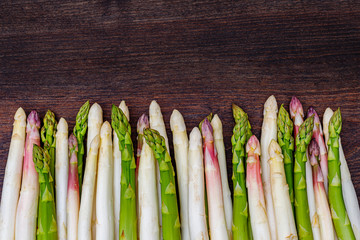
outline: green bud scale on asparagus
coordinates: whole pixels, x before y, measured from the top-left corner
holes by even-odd
[[[307,160],[306,154],[307,148],[310,142],[313,133],[314,117],[312,116],[304,121],[300,126],[298,135],[296,137],[296,147],[295,154],[294,171],[294,175],[295,209],[296,222],[298,233],[299,239],[302,240],[302,239],[307,240],[313,239],[313,235],[309,212],[309,208],[307,196],[306,177],[306,173],[305,164]]]
[[[233,134],[231,139],[232,145],[232,150],[233,156],[232,160],[233,166],[233,173],[232,177],[233,183],[233,225],[232,229],[233,233],[233,239],[249,239],[251,234],[251,228],[249,228],[249,213],[247,199],[246,181],[245,170],[245,164],[246,156],[245,145],[252,134],[250,125],[247,114],[239,107],[234,104],[232,106],[233,114],[236,124],[233,130]]]
[[[340,171],[339,148],[339,136],[341,131],[342,125],[342,120],[340,111],[339,107],[334,113],[330,120],[329,125],[329,139],[327,143],[328,147],[328,168],[329,190],[328,195],[332,218],[338,238],[342,240],[351,240],[355,238],[348,215],[345,206],[342,193],[341,175]]]
[[[174,240],[181,239],[180,226],[179,214],[178,209],[176,189],[175,180],[175,174],[169,153],[166,147],[164,138],[160,135],[158,131],[151,129],[144,129],[144,135],[146,143],[150,146],[159,165],[160,174],[161,190],[161,205],[162,219],[162,232],[164,240]]]
[[[119,234],[120,239],[125,239],[129,240],[133,239],[137,239],[137,224],[136,201],[136,188],[135,173],[136,165],[135,161],[133,144],[131,138],[131,127],[125,115],[120,108],[115,105],[112,105],[112,127],[115,131],[119,140],[119,149],[121,152],[121,194],[120,198],[121,206],[120,211]]]
[[[54,179],[50,171],[50,157],[47,151],[38,146],[35,143],[33,146],[33,159],[35,166],[35,168],[39,175],[39,180],[40,192],[38,210],[37,238],[37,239],[42,240],[53,240],[57,239],[57,234],[56,211],[54,197]]]
[[[41,140],[43,143],[43,147],[45,151],[47,151],[50,157],[50,162],[49,166],[50,168],[51,176],[55,177],[55,154],[56,140],[56,136],[57,122],[55,118],[55,114],[50,110],[48,110],[43,120],[43,126],[41,129]]]
[[[279,110],[277,121],[278,129],[278,142],[281,148],[284,159],[284,167],[285,171],[286,179],[289,189],[290,200],[292,207],[294,213],[295,213],[294,204],[294,181],[293,177],[294,163],[294,159],[293,155],[294,149],[293,124],[289,114],[286,110],[282,104]]]
[[[76,117],[76,124],[74,127],[73,132],[77,140],[78,146],[77,158],[78,160],[78,173],[79,189],[79,193],[81,197],[82,184],[83,180],[84,164],[84,158],[85,148],[84,141],[85,135],[87,131],[87,123],[89,110],[90,106],[89,101],[86,101],[81,107]]]

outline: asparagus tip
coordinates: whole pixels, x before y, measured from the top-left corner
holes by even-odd
[[[71,152],[76,151],[78,151],[78,145],[77,140],[74,134],[72,132],[71,135],[70,134],[68,142],[69,146],[69,149]]]
[[[33,126],[37,126],[35,127],[40,128],[40,123],[41,125],[40,119],[38,113],[34,110],[32,111],[31,111],[28,117],[28,123]]]
[[[256,153],[256,154],[260,155],[260,145],[259,141],[255,135],[252,135],[249,139],[246,145],[246,151],[247,153],[252,152]]]
[[[280,154],[282,154],[282,151],[279,144],[278,144],[276,140],[272,139],[269,146],[268,151],[270,156],[269,160]]]
[[[314,117],[314,123],[318,124],[319,122],[320,124],[320,120],[318,115],[315,109],[313,108],[315,107],[310,106],[307,113],[307,117],[315,116]]]
[[[205,140],[206,141],[212,141],[213,137],[213,130],[210,122],[208,118],[205,118],[201,126],[201,130],[203,137]]]
[[[149,128],[149,120],[147,115],[146,114],[142,114],[138,120],[137,125],[137,130],[138,134],[143,134],[144,130],[144,129]]]
[[[263,114],[265,115],[266,112],[276,112],[277,114],[278,110],[277,103],[276,99],[274,95],[271,95],[266,101],[264,105],[264,110]]]
[[[304,117],[304,114],[302,105],[300,101],[297,97],[293,96],[291,100],[289,110],[290,110],[290,114],[292,118],[295,118],[295,116],[298,112],[301,116],[302,117]]]
[[[317,165],[315,164],[319,164],[318,163],[317,159],[320,153],[320,150],[318,145],[315,139],[312,139],[309,145],[308,149],[310,156],[310,162],[312,166]]]

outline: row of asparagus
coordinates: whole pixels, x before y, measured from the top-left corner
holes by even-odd
[[[315,109],[309,108],[305,122],[301,102],[295,96],[290,102],[290,115],[282,104],[279,111],[275,97],[270,96],[264,106],[264,117],[261,135],[261,144],[252,132],[248,116],[240,107],[233,105],[234,126],[232,139],[232,174],[233,188],[232,195],[228,184],[225,149],[221,121],[217,114],[208,116],[187,135],[186,126],[180,111],[174,110],[170,119],[176,168],[176,175],[171,160],[166,130],[160,107],[155,100],[150,104],[148,117],[144,114],[138,119],[136,157],[131,135],[131,127],[129,123],[129,111],[124,101],[118,106],[112,105],[111,123],[104,121],[101,107],[95,102],[91,107],[87,101],[77,114],[75,126],[70,136],[66,120],[62,117],[57,124],[54,113],[49,110],[44,117],[42,128],[37,112],[32,111],[27,118],[23,109],[19,108],[16,114],[3,185],[0,210],[0,239],[157,239],[327,239],[360,239],[360,211],[356,194],[346,162],[339,135],[342,124],[340,110],[333,112],[329,108],[324,112],[323,129]]]

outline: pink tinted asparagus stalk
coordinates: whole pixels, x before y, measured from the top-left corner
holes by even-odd
[[[209,226],[212,239],[222,239],[224,240],[229,239],[226,224],[224,206],[223,199],[221,177],[220,169],[214,146],[213,130],[209,121],[206,117],[202,125],[203,148],[204,154],[204,161],[205,171],[206,185],[208,205],[209,221]]]
[[[40,136],[39,132],[40,124],[40,119],[36,111],[32,111],[29,115],[27,120],[26,135],[24,158],[23,172],[21,189],[20,196],[17,208],[15,231],[15,239],[24,240],[32,240],[36,239],[36,234],[38,202],[39,190],[38,174],[35,168],[33,160],[33,144],[40,146]]]
[[[266,210],[265,198],[263,188],[261,174],[261,170],[259,157],[261,151],[259,142],[255,135],[250,137],[250,138],[246,146],[247,158],[247,174],[246,178],[248,191],[248,195],[249,209],[251,224],[252,232],[254,240],[267,239],[271,239],[271,235]]]
[[[324,183],[323,183],[327,194],[328,190],[328,171],[327,152],[327,148],[324,139],[323,132],[321,124],[319,117],[317,113],[313,107],[309,107],[307,115],[308,118],[314,115],[314,125],[313,134],[312,138],[315,139],[320,151],[320,164],[322,175],[323,175]]]
[[[303,123],[304,114],[302,105],[298,98],[297,99],[294,95],[290,103],[290,107],[289,108],[291,117],[294,123],[294,138],[296,138],[297,134],[298,134],[300,125]]]
[[[67,240],[76,240],[77,238],[78,225],[79,211],[80,204],[79,193],[78,168],[78,161],[77,156],[78,146],[76,137],[72,133],[69,138],[69,171],[68,180],[67,203]]]
[[[147,115],[146,114],[142,114],[137,123],[137,131],[138,135],[137,140],[137,153],[136,158],[137,156],[136,163],[136,170],[135,174],[137,180],[138,178],[138,170],[141,153],[143,144],[144,143],[143,134],[144,129],[149,128],[149,120]]]

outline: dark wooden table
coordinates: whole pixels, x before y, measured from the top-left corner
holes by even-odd
[[[231,110],[231,103],[239,104],[249,115],[255,134],[260,138],[263,104],[269,95],[274,94],[279,104],[284,103],[287,107],[292,96],[296,94],[302,102],[305,110],[310,106],[314,106],[321,116],[327,107],[335,108],[341,107],[343,118],[342,138],[345,152],[356,189],[360,196],[360,66],[360,4],[353,1],[256,1],[252,0],[234,1],[197,1],[171,0],[161,1],[115,0],[93,1],[0,1],[0,183],[2,184],[12,129],[13,115],[18,107],[22,106],[28,113],[35,108],[42,118],[49,107],[58,117],[65,117],[72,129],[78,109],[85,100],[89,99],[92,103],[97,102],[103,107],[105,120],[110,120],[111,103],[118,104],[124,99],[130,108],[131,122],[134,133],[137,119],[142,113],[147,112],[152,98],[161,105],[170,140],[171,136],[169,121],[172,110],[176,108],[183,114],[189,131],[209,112],[218,113],[223,122],[229,174],[231,167],[231,148],[230,139],[234,125]]]

